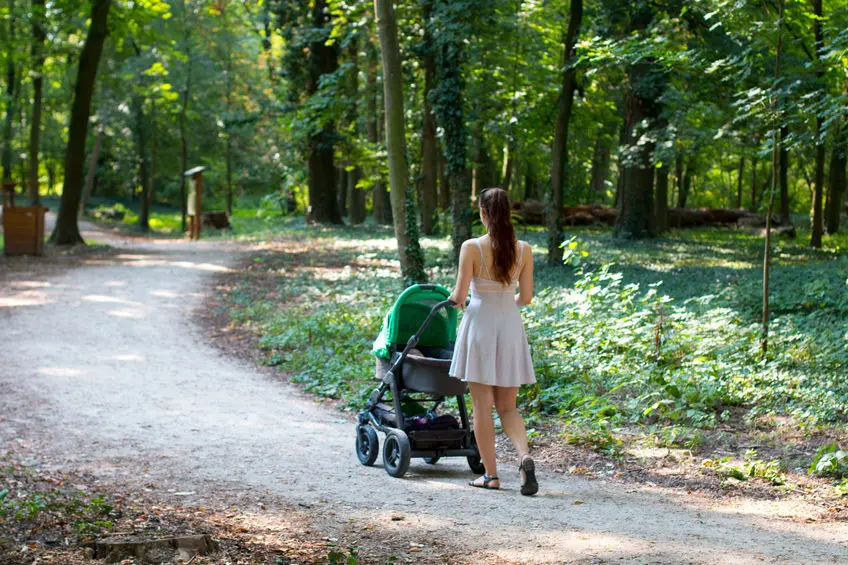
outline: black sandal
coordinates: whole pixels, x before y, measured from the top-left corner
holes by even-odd
[[[528,456],[521,461],[519,467],[519,472],[523,471],[525,477],[522,482],[520,491],[522,495],[528,496],[536,494],[538,491],[538,483],[535,476],[535,464],[532,458]]]
[[[490,483],[494,481],[499,481],[499,478],[496,476],[489,476],[484,474],[482,475],[483,481],[482,485],[473,481],[468,483],[472,487],[488,489],[494,490],[498,490],[500,486],[489,486]]]

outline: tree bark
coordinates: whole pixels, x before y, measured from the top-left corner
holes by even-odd
[[[751,193],[751,205],[750,207],[751,211],[756,211],[757,205],[757,168],[758,162],[755,157],[752,161]]]
[[[310,212],[308,217],[309,221],[321,223],[342,224],[342,219],[336,197],[336,171],[334,161],[336,130],[333,122],[327,122],[322,129],[311,136],[309,142],[308,177]],[[318,92],[321,76],[331,74],[338,69],[338,56],[335,46],[326,44],[326,39],[330,31],[330,14],[326,0],[315,0],[312,10],[313,40],[310,47],[310,59],[307,91],[311,96]]]
[[[812,197],[811,247],[820,248],[822,244],[823,227],[822,208],[824,185],[825,145],[820,138],[822,133],[823,121],[820,113],[816,115],[815,132],[815,140],[816,146],[813,199]],[[823,56],[824,48],[822,26],[822,0],[812,0],[814,15],[813,23],[817,63],[816,77],[819,84],[823,86],[824,69]]]
[[[656,170],[656,177],[655,181],[656,185],[654,210],[655,210],[655,227],[657,235],[668,231],[668,195],[669,169],[665,165]]]
[[[834,146],[830,162],[829,181],[826,211],[826,225],[827,233],[832,235],[839,232],[846,188],[846,165],[848,165],[848,144],[845,137],[845,129],[843,125],[839,130],[837,136],[837,142]]]
[[[560,264],[563,258],[562,210],[567,183],[568,165],[568,143],[569,127],[573,104],[573,96],[577,85],[575,68],[571,63],[582,20],[583,8],[583,0],[571,0],[568,28],[565,37],[562,80],[552,150],[551,178],[552,182],[551,203],[547,210],[546,219],[547,231],[548,265]]]
[[[471,207],[471,187],[466,168],[467,148],[465,123],[464,98],[465,85],[462,73],[463,45],[467,38],[459,37],[456,32],[444,31],[449,36],[444,39],[437,54],[438,58],[437,67],[440,73],[437,89],[439,101],[436,111],[438,121],[443,131],[445,164],[446,174],[453,199],[452,204],[452,262],[458,262],[461,245],[471,237],[472,218],[474,213]],[[438,10],[446,12],[445,23],[453,23],[453,19],[460,16],[452,12],[450,4],[447,0],[438,0]]]
[[[16,111],[17,93],[17,71],[12,49],[6,55],[6,112],[3,131],[3,152],[0,160],[3,170],[3,183],[12,181],[13,155],[13,124]],[[4,42],[11,46],[15,44],[14,9],[15,4],[14,0],[9,0],[9,7],[8,30]]]
[[[39,175],[40,163],[39,159],[41,136],[43,76],[42,76],[44,60],[43,49],[46,36],[43,26],[45,15],[45,0],[32,0],[31,9],[33,43],[31,49],[33,69],[32,73],[33,81],[33,103],[30,127],[29,150],[28,198],[31,204],[35,205],[40,203],[39,182]]]
[[[188,169],[188,146],[186,122],[189,103],[191,96],[192,72],[192,57],[190,27],[188,23],[188,9],[186,1],[181,0],[183,17],[182,23],[183,29],[183,47],[186,60],[186,78],[181,94],[181,102],[179,118],[180,144],[180,169],[179,174],[181,221],[181,231],[185,232],[187,228],[187,201],[186,184],[187,180],[184,174]]]
[[[139,174],[139,178],[141,185],[141,198],[139,210],[139,227],[142,232],[149,232],[149,186],[150,182],[149,169],[147,123],[144,113],[144,101],[140,96],[136,96],[134,102],[135,122],[135,139],[138,158]]]
[[[377,81],[378,69],[378,56],[377,49],[370,37],[366,47],[367,62],[366,77],[367,81],[366,92],[366,127],[369,142],[375,147],[379,146],[380,134],[379,130],[380,114],[378,107],[378,85]],[[386,218],[388,196],[381,178],[379,163],[376,168],[370,173],[375,179],[372,191],[373,195],[372,210],[375,223],[379,225],[391,223]]]
[[[421,229],[424,234],[430,235],[434,233],[438,183],[438,160],[439,146],[436,136],[436,120],[430,100],[430,95],[433,90],[436,76],[436,67],[432,32],[430,28],[430,19],[433,7],[432,2],[426,1],[421,5],[424,22],[423,53],[422,61],[424,73],[423,116],[421,147],[421,165],[422,169],[421,194]]]
[[[402,82],[402,64],[393,4],[393,0],[374,0],[382,56],[383,68],[384,97],[386,114],[386,145],[388,157],[391,190],[390,195],[393,214],[395,236],[397,241],[403,281],[405,285],[426,281],[423,253],[418,242],[417,223],[414,218],[406,150]]]
[[[438,171],[439,178],[438,189],[439,209],[443,211],[448,211],[451,205],[452,197],[445,156],[443,151],[440,148],[437,155]]]
[[[736,204],[736,209],[741,209],[742,205],[742,189],[743,179],[745,160],[744,156],[740,157],[738,171],[737,187]]]
[[[774,144],[772,154],[772,168],[771,185],[766,216],[766,223],[765,244],[763,264],[763,296],[761,353],[764,360],[768,350],[769,318],[769,295],[770,273],[771,239],[771,223],[779,173],[778,164],[781,143],[779,134],[775,131],[774,138]],[[782,28],[784,13],[784,0],[778,0],[778,35],[775,62],[775,70],[774,77],[776,82],[780,80],[782,47]],[[771,100],[772,110],[780,117],[780,103],[773,94]],[[814,2],[821,2],[821,0],[814,0]]]
[[[55,228],[50,238],[53,243],[61,245],[84,243],[79,232],[77,213],[82,190],[82,173],[91,102],[94,90],[98,65],[108,31],[108,15],[112,0],[92,0],[91,21],[81,55],[72,105],[65,165],[65,177],[59,211]]]
[[[779,169],[780,214],[781,225],[785,226],[791,224],[790,213],[790,207],[788,183],[789,154],[785,142],[788,132],[788,128],[784,125],[780,130],[780,140]]]
[[[598,134],[595,141],[590,176],[590,197],[593,203],[602,204],[605,202],[605,196],[606,189],[605,182],[609,173],[610,161],[610,147],[607,139],[604,133],[604,128],[598,128]]]
[[[354,136],[359,137],[358,125],[360,92],[359,91],[359,41],[353,38],[347,48],[348,56],[353,65],[346,78],[348,94],[352,101],[349,105],[346,118],[352,129]],[[355,188],[362,176],[362,168],[356,163],[354,168],[347,175],[347,198],[348,218],[350,225],[357,225],[362,223],[366,218],[365,199],[365,191]]]
[[[84,215],[87,206],[93,190],[95,180],[97,164],[102,144],[104,129],[102,124],[99,124],[95,141],[89,161],[89,166],[85,181],[83,197],[80,202],[79,215]]]

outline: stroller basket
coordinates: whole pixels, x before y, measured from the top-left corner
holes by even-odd
[[[418,356],[409,354],[402,366],[402,380],[404,388],[424,393],[447,396],[464,395],[466,388],[466,383],[447,374],[452,360]]]

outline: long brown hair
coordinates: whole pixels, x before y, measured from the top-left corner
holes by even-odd
[[[511,219],[511,207],[506,191],[500,188],[488,188],[482,192],[479,203],[487,218],[489,234],[493,252],[492,274],[494,279],[509,285],[516,260],[516,238]]]

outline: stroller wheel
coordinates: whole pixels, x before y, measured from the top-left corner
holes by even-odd
[[[357,426],[356,449],[358,458],[361,464],[368,466],[372,465],[376,460],[379,450],[377,433],[371,426],[367,425]]]
[[[407,436],[402,430],[392,430],[386,436],[383,446],[383,461],[385,470],[390,476],[399,478],[405,474],[409,467],[411,455],[411,446]]]
[[[483,464],[479,455],[472,455],[467,457],[468,465],[472,472],[479,475],[485,473],[485,468]]]
[[[423,457],[424,460],[427,464],[434,465],[440,460],[440,457]]]

